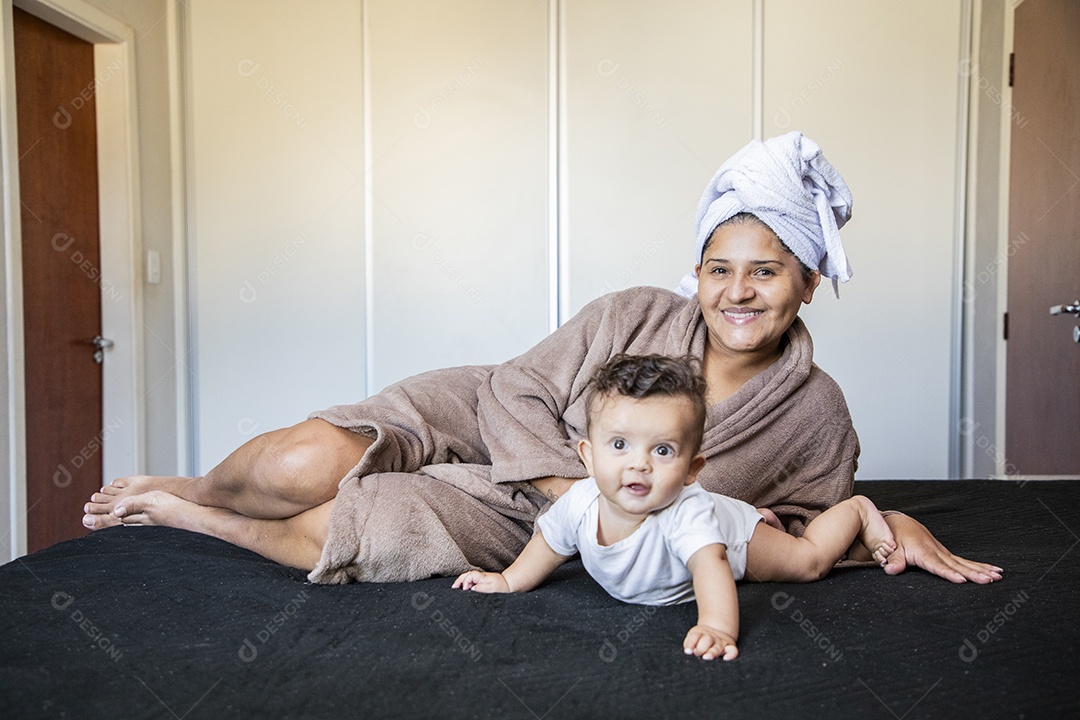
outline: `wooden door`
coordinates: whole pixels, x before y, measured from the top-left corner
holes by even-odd
[[[87,532],[81,525],[81,506],[102,483],[102,372],[94,357],[93,339],[101,333],[101,305],[97,165],[93,46],[16,8],[14,12],[14,43],[21,211],[25,356],[28,550],[32,551]]]
[[[1013,106],[1011,135],[1006,394],[1006,473],[1017,475],[1080,475],[1080,344],[1073,339],[1074,327],[1080,325],[1080,318],[1068,314],[1050,315],[1051,306],[1071,303],[1080,297],[1080,3],[1075,0],[1026,0],[1015,10]]]

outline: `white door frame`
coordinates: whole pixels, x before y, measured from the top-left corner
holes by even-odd
[[[1003,94],[999,165],[1000,169],[998,211],[998,257],[1002,262],[1002,269],[997,278],[997,317],[1003,320],[1008,307],[1009,208],[1010,189],[1012,117],[1006,109],[1012,109],[1012,89],[1010,84],[1002,89]],[[1004,453],[1006,428],[1006,341],[1002,330],[996,337],[996,412],[994,432],[996,451],[994,455],[995,469],[994,479],[1007,479],[1010,475],[1007,470],[1007,460]],[[1003,39],[1003,57],[1007,60],[1013,52],[1013,43],[1015,8],[1016,3],[1011,6],[1007,5],[1005,11]]]
[[[0,448],[8,488],[0,503],[0,555],[12,559],[26,553],[26,477],[23,307],[17,127],[12,20],[14,6],[95,45],[95,81],[86,91],[96,96],[101,263],[99,281],[102,292],[102,334],[115,342],[103,366],[103,430],[98,439],[105,480],[138,472],[144,465],[144,405],[140,213],[134,32],[131,28],[81,0],[1,0],[4,51],[0,63],[0,157],[3,167],[3,194],[0,202],[3,236],[2,278],[5,332],[2,365],[6,366],[3,391],[7,393],[8,413],[0,425],[6,425]],[[56,109],[60,123],[64,112],[77,111],[78,99],[74,97],[72,107]],[[62,468],[58,467],[57,482],[63,482]]]

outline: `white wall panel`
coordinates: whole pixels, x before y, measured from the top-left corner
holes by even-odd
[[[815,340],[815,359],[844,388],[862,444],[859,477],[948,478],[949,467],[951,342],[955,263],[957,156],[961,3],[918,0],[895,2],[767,0],[765,4],[764,75],[764,115],[766,136],[799,129],[817,141],[848,182],[854,197],[854,218],[842,233],[854,274],[836,302],[824,282],[811,306],[802,312]]]
[[[362,397],[364,370],[362,203],[360,6],[350,0],[321,1],[315,13],[310,5],[280,0],[189,0],[189,115],[192,276],[197,472],[204,472],[253,435],[298,422],[314,409]]]
[[[370,0],[366,30],[370,112],[368,174],[370,185],[371,269],[370,392],[423,370],[462,364],[501,362],[522,352],[546,335],[548,327],[548,119],[547,6],[534,0]]]
[[[693,219],[700,194],[720,163],[751,138],[752,90],[752,3],[748,0],[659,3],[646,0],[574,0],[565,4],[566,117],[566,228],[570,313],[606,292],[637,285],[676,286],[682,275],[693,267]]]
[[[464,363],[497,362],[518,354],[549,332],[552,172],[560,147],[563,319],[603,292],[642,283],[672,287],[692,264],[692,221],[700,192],[719,164],[752,137],[753,89],[761,83],[765,136],[799,129],[820,142],[853,187],[856,217],[843,234],[856,275],[837,304],[825,286],[805,315],[816,341],[818,361],[845,389],[864,446],[859,477],[947,477],[957,176],[960,3],[767,0],[764,4],[763,76],[755,76],[752,0],[663,4],[641,0],[335,0],[312,4],[275,0],[190,0],[189,6],[189,138],[197,471],[204,471],[253,434],[296,422],[312,409],[357,399],[418,371]],[[556,67],[561,75],[559,115],[551,103]],[[551,4],[558,3],[559,27],[549,27]],[[561,146],[552,143],[556,115]]]

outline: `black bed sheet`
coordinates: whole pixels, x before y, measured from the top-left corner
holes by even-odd
[[[0,718],[418,718],[815,717],[840,718],[1051,718],[1080,716],[1080,662],[1078,656],[1080,482],[875,481],[855,485],[881,507],[908,511],[959,554],[1002,565],[1006,579],[990,586],[955,585],[916,570],[891,578],[875,568],[841,569],[816,584],[741,584],[739,590],[742,623],[738,660],[706,662],[681,654],[681,640],[696,618],[694,604],[660,608],[626,605],[607,596],[575,560],[562,567],[543,587],[524,595],[485,596],[451,589],[449,578],[397,584],[311,585],[303,574],[211,537],[165,528],[113,528],[52,547],[0,566]]]

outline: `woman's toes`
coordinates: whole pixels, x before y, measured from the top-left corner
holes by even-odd
[[[86,513],[82,520],[82,524],[87,528],[91,530],[96,530],[101,529],[119,524],[119,520],[109,514]]]
[[[160,514],[170,496],[162,491],[151,491],[124,498],[118,501],[113,513],[121,523],[138,525],[155,524],[155,520]]]
[[[93,502],[84,504],[84,513],[89,514],[108,514],[111,510],[111,506]]]

